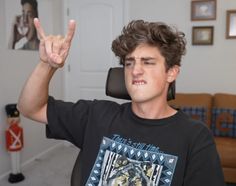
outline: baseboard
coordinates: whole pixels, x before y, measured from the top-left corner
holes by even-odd
[[[33,157],[26,161],[22,164],[21,165],[22,169],[23,168],[27,166],[31,166],[29,165],[35,161],[35,160],[40,158],[49,153],[60,147],[65,145],[64,142],[59,142],[61,143],[58,143],[42,152],[34,156]],[[0,180],[1,180],[6,177],[9,176],[9,173],[10,175],[11,171],[7,171],[9,172],[4,173],[1,175],[0,176]]]

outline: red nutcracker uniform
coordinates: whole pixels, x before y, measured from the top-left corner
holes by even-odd
[[[23,147],[23,129],[19,126],[20,118],[20,114],[16,107],[16,104],[9,104],[4,108],[6,109],[7,117],[7,122],[9,125],[8,129],[6,131],[6,148],[10,154],[11,156],[12,171],[10,175],[9,176],[8,181],[11,183],[16,183],[21,181],[24,180],[24,175],[21,173],[20,168],[20,152]]]
[[[12,152],[16,151],[20,151],[23,147],[23,129],[17,124],[19,123],[12,123],[8,129],[6,131],[6,147],[8,151]]]

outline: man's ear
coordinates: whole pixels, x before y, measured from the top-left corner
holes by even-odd
[[[168,68],[167,75],[167,81],[170,83],[176,80],[177,76],[178,76],[180,69],[181,68],[177,65],[174,65],[174,66],[169,69]]]

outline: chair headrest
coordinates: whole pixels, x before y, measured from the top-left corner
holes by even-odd
[[[124,74],[124,68],[122,67],[114,67],[109,69],[106,82],[106,95],[109,96],[120,99],[132,100],[128,93],[125,85]],[[169,87],[167,99],[168,101],[174,99],[175,99],[175,81],[171,83]]]

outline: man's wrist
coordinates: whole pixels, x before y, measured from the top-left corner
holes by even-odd
[[[39,65],[43,68],[48,70],[54,72],[58,69],[56,68],[51,65],[50,66],[50,62],[49,64],[48,62],[41,59],[40,58],[40,62]]]
[[[45,60],[41,58],[40,57],[40,62],[47,63],[47,64],[49,63]]]

